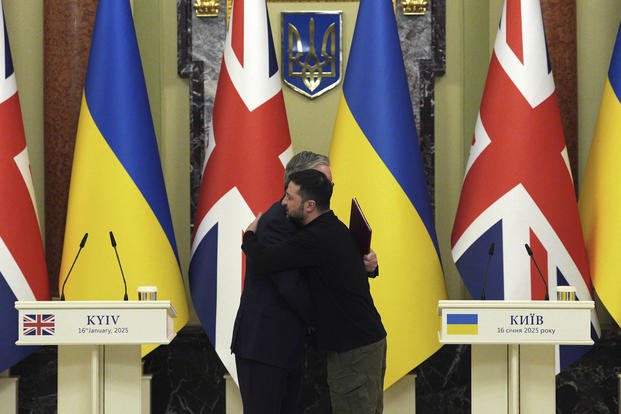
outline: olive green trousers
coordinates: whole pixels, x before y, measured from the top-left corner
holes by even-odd
[[[383,385],[386,366],[386,338],[380,341],[341,353],[327,352],[327,380],[330,391],[332,410],[333,414],[381,414],[383,410]]]

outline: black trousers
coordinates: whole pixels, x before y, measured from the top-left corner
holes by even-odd
[[[242,400],[244,414],[300,414],[300,399],[303,373],[302,367],[290,368],[283,368],[265,364],[253,360],[242,358],[236,356],[237,373]]]

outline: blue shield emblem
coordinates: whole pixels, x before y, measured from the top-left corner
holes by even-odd
[[[340,83],[342,70],[341,48],[342,42],[342,11],[330,11],[328,12],[282,12],[282,58],[283,78],[285,83],[294,90],[312,99],[317,97],[336,86]]]

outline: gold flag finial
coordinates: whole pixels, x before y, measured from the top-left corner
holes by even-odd
[[[194,6],[195,12],[197,17],[217,17],[219,12],[219,8],[220,4],[219,0],[197,0],[194,2]]]
[[[404,15],[422,15],[426,13],[428,9],[429,4],[429,0],[402,0],[401,3],[403,10]]]

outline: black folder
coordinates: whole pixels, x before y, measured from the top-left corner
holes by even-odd
[[[350,221],[349,227],[351,232],[358,243],[362,255],[367,255],[370,251],[371,238],[372,230],[368,223],[356,198],[352,198]]]

